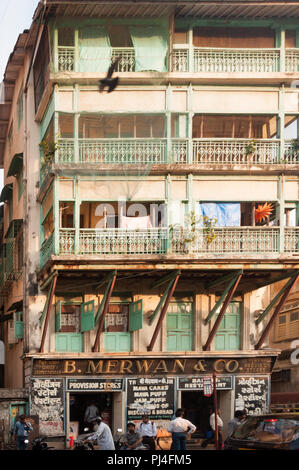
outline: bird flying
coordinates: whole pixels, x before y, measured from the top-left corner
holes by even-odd
[[[117,86],[119,81],[119,77],[112,78],[113,73],[116,68],[116,67],[120,60],[120,57],[117,57],[114,62],[112,62],[108,70],[107,75],[105,78],[100,80],[99,91],[102,92],[107,86],[108,88],[107,92],[109,93],[113,91]]]

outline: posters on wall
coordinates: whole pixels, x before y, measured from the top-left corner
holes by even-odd
[[[39,419],[39,430],[40,434],[49,436],[60,435],[64,433],[64,400],[63,379],[50,378],[48,379],[32,378],[31,395],[31,415],[37,415]]]
[[[235,410],[240,409],[245,409],[248,415],[258,414],[262,414],[268,412],[268,386],[269,380],[268,376],[242,377],[239,376],[235,378]]]

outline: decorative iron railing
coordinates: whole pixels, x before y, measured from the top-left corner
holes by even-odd
[[[148,139],[137,138],[135,139],[79,139],[77,145],[74,139],[60,139],[52,162],[58,164],[91,163],[118,164],[165,164],[170,163],[185,164],[189,162],[195,164],[295,164],[299,162],[299,144],[297,140],[287,140],[284,144],[284,156],[280,157],[280,139],[254,139],[210,138],[194,139],[189,143],[189,139],[183,138],[172,138],[169,143],[166,138]],[[44,162],[41,154],[42,163],[41,168],[41,182],[45,179],[51,166],[52,161]]]
[[[199,229],[195,234],[194,239],[190,239],[190,233],[186,230],[168,230],[164,228],[142,229],[138,230],[116,229],[80,229],[77,248],[75,250],[75,229],[59,229],[59,254],[64,255],[78,254],[82,255],[115,254],[142,254],[146,255],[161,254],[210,254],[238,254],[242,255],[251,254],[261,255],[279,253],[280,227],[218,227],[214,229],[215,237],[209,244],[206,231]],[[298,252],[299,228],[285,228],[285,252]],[[52,253],[53,247],[51,240],[47,240],[47,244],[42,246],[43,256]]]
[[[113,62],[116,58],[120,59],[116,67],[116,71],[119,72],[134,72],[135,70],[135,52],[133,47],[129,47],[123,48],[118,47],[112,49],[112,60]]]
[[[211,139],[193,139],[193,163],[208,163],[231,164],[249,164],[253,163],[258,164],[272,164],[279,163],[279,153],[280,145],[279,140],[270,139],[268,140],[254,139],[227,139],[213,138]]]
[[[79,236],[79,254],[150,254],[162,254],[166,252],[167,233],[167,229],[148,229],[140,230],[112,229],[81,229]]]
[[[298,49],[292,48],[294,49],[286,49],[285,56],[285,71],[288,72],[298,72],[299,70],[299,49],[297,48]]]
[[[283,65],[279,49],[270,48],[264,49],[257,48],[243,49],[236,48],[232,49],[197,47],[192,48],[193,53],[188,47],[175,46],[172,52],[172,72],[203,72],[222,73],[231,72],[244,73],[257,72],[262,73],[277,72],[285,70],[287,72],[298,72],[299,68],[299,48],[285,49],[285,62]],[[190,53],[192,60],[190,64]]]
[[[58,49],[58,62],[57,66],[59,72],[71,72],[75,70],[75,47],[65,46],[59,46]]]
[[[299,140],[286,140],[284,146],[284,154],[282,163],[297,164],[299,163]]]
[[[79,158],[80,162],[91,163],[98,163],[145,164],[157,164],[166,162],[166,139],[137,139],[79,139]]]
[[[299,251],[299,227],[285,227],[284,232],[285,230],[285,240],[284,251],[290,253],[298,253]]]
[[[40,262],[42,268],[49,259],[54,252],[54,231],[43,243],[40,249]]]

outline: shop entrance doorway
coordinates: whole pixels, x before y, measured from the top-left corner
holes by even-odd
[[[101,416],[104,422],[112,428],[112,422],[113,393],[107,393],[101,392],[99,393],[74,393],[70,394],[69,400],[70,404],[70,425],[74,428],[74,432],[79,434],[83,433],[84,429],[86,425],[84,418],[86,410],[89,405],[94,404],[98,408],[99,412],[99,416]]]
[[[181,398],[181,406],[185,411],[185,417],[195,425],[197,429],[196,433],[201,437],[205,437],[205,433],[209,428],[209,422],[210,414],[211,410],[214,410],[214,401],[213,396],[209,397],[204,396],[203,392],[199,391],[182,391]],[[217,393],[217,397],[218,405],[219,407],[219,393]]]

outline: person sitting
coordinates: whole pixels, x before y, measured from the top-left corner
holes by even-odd
[[[135,430],[135,423],[133,422],[128,422],[127,426],[128,430],[125,434],[123,438],[123,445],[120,450],[138,450],[138,448],[142,447],[142,436],[140,432]]]

